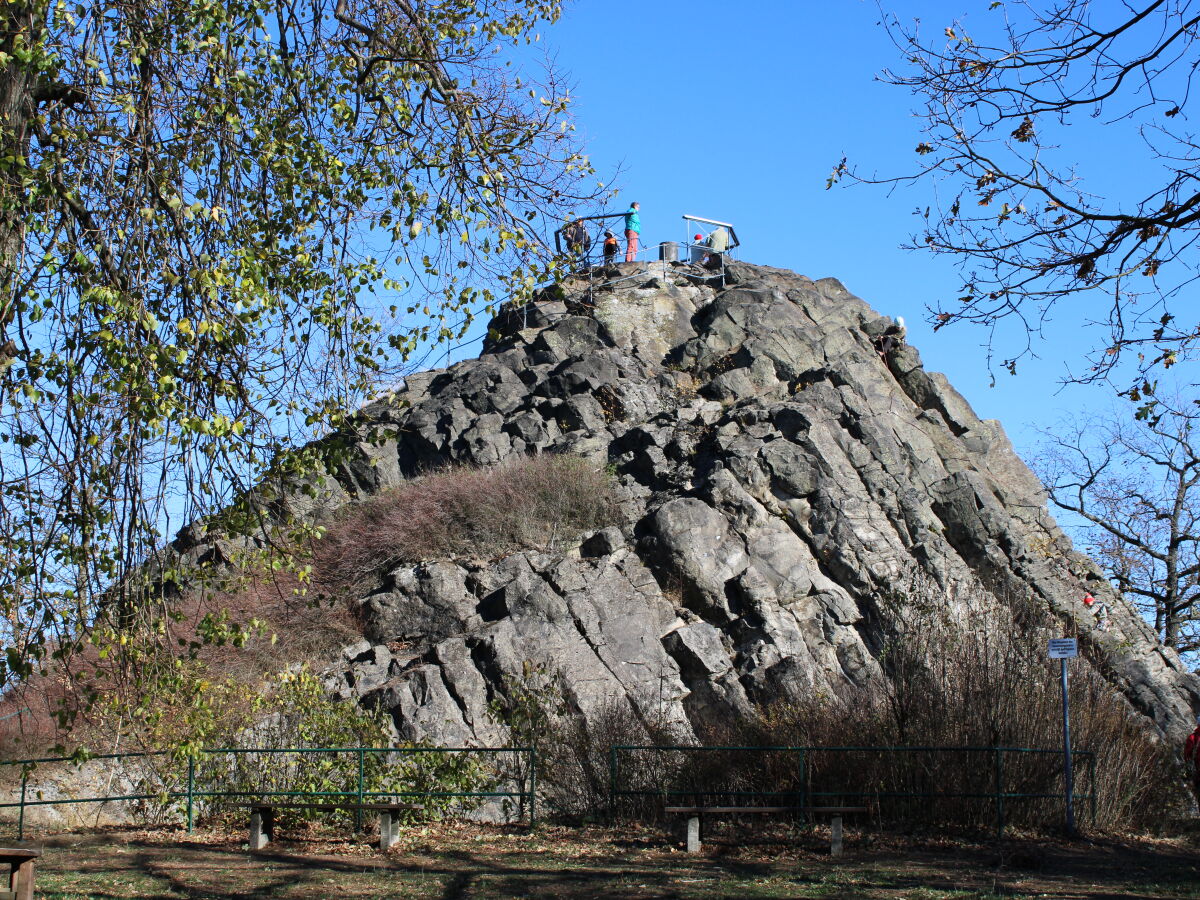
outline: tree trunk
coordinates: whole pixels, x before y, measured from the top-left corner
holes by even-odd
[[[1165,609],[1164,621],[1165,619],[1164,638],[1163,642],[1166,647],[1177,648],[1179,637],[1180,625],[1178,613],[1173,604],[1168,604]]]
[[[20,61],[17,55],[26,55],[40,41],[44,28],[45,6],[36,2],[12,2],[0,5],[0,49],[8,59],[0,69],[0,160],[10,160],[0,163],[0,378],[6,373],[16,356],[16,345],[10,334],[10,326],[16,313],[21,287],[21,259],[25,236],[26,190],[22,182],[28,166],[33,117],[36,111],[36,91],[40,74],[35,64]]]

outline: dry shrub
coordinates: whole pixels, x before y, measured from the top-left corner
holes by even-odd
[[[56,715],[58,706],[57,699],[65,693],[62,687],[41,676],[35,676],[34,681],[17,685],[0,698],[0,761],[29,758],[45,755],[61,740],[61,732]]]
[[[576,821],[594,820],[607,815],[610,808],[610,770],[611,750],[613,746],[674,744],[679,738],[665,721],[650,721],[638,715],[626,700],[614,698],[599,707],[585,720],[582,715],[569,715],[556,719],[549,728],[546,739],[539,749],[539,781],[552,814],[561,820]],[[659,777],[667,777],[667,772],[656,772]]]
[[[617,507],[608,475],[580,457],[565,455],[541,455],[516,459],[490,467],[455,466],[417,478],[397,488],[347,507],[313,548],[314,583],[322,593],[341,597],[365,580],[399,565],[428,559],[460,556],[487,559],[524,549],[552,552],[562,549],[584,532],[612,524],[617,520]]]
[[[362,637],[347,602],[361,582],[400,563],[445,556],[493,557],[524,548],[554,551],[577,539],[579,534],[617,521],[617,507],[608,476],[578,456],[546,455],[515,459],[492,468],[448,467],[341,510],[323,538],[305,547],[288,541],[296,566],[276,566],[277,557],[251,556],[218,576],[194,579],[180,597],[153,609],[154,617],[120,631],[105,635],[97,631],[69,661],[53,661],[42,675],[0,697],[0,759],[45,755],[57,744],[80,744],[99,752],[151,748],[164,736],[146,725],[148,718],[179,722],[180,730],[168,743],[192,740],[194,731],[174,709],[169,682],[179,665],[215,690],[225,685],[257,685],[291,665],[306,663],[319,667],[331,649]],[[57,713],[68,708],[74,713],[71,730],[60,730]],[[227,714],[239,705],[214,697]],[[311,580],[300,571],[308,563],[312,566]]]
[[[258,688],[285,669],[299,665],[324,666],[331,650],[361,638],[353,617],[347,607],[308,596],[294,573],[263,568],[237,573],[223,581],[197,587],[172,602],[168,613],[150,629],[142,629],[140,644],[133,628],[118,635],[97,632],[79,654],[46,670],[60,673],[57,678],[41,677],[27,687],[32,694],[45,694],[58,680],[71,683],[53,697],[42,696],[42,705],[61,704],[72,711],[69,729],[42,743],[41,752],[58,744],[109,753],[173,748],[190,741],[206,742],[220,721],[246,721],[247,704]],[[198,720],[190,714],[201,707],[206,713]],[[203,693],[192,696],[194,685],[205,685]],[[129,638],[126,646],[118,645],[121,636]]]
[[[635,709],[623,694],[611,694],[589,705],[586,716],[580,709],[580,699],[564,672],[526,659],[519,675],[504,675],[488,707],[492,720],[508,729],[508,746],[534,749],[537,756],[537,778],[539,801],[557,821],[590,821],[607,815],[610,808],[610,759],[613,746],[673,743],[683,740],[666,717],[664,708],[648,715]],[[527,788],[528,772],[518,767],[510,771],[511,780]]]
[[[260,570],[243,574],[223,592],[197,592],[178,604],[179,620],[171,629],[175,637],[200,642],[193,652],[216,672],[221,672],[235,680],[247,683],[290,666],[305,663],[317,666],[328,659],[330,651],[362,638],[354,617],[345,604],[315,595],[289,570]],[[197,624],[206,616],[239,623],[258,622],[249,640],[242,644],[208,641],[196,633]]]
[[[844,748],[894,748],[887,750],[810,750],[805,754],[776,750],[630,755],[628,785],[696,791],[698,802],[737,801],[740,792],[783,791],[821,803],[857,805],[871,795],[883,822],[992,827],[997,822],[996,773],[1000,765],[1005,793],[1044,794],[1046,798],[1007,798],[1003,805],[1006,824],[1039,829],[1058,828],[1063,820],[1062,752],[1038,754],[991,748],[1062,748],[1059,663],[1045,658],[1050,623],[1024,598],[1006,597],[1003,603],[976,583],[947,591],[917,576],[900,590],[879,602],[878,621],[886,635],[875,651],[889,677],[886,684],[847,690],[840,695],[814,694],[800,701],[774,704],[749,721],[696,723],[702,741],[709,746]],[[1184,798],[1170,750],[1116,689],[1091,667],[1077,662],[1070,665],[1072,748],[1095,753],[1095,777],[1086,758],[1076,757],[1076,795],[1095,794],[1095,827],[1102,829],[1154,826]],[[1076,822],[1091,825],[1091,801],[1077,801]],[[912,752],[897,747],[979,748]],[[984,795],[971,798],[937,798],[950,793]],[[647,776],[643,770],[652,765],[668,771]],[[918,794],[905,800],[888,794]]]

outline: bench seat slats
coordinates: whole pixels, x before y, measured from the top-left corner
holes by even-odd
[[[286,810],[301,809],[326,811],[377,812],[379,816],[380,851],[386,851],[394,845],[398,837],[399,813],[424,809],[418,804],[403,802],[342,802],[242,801],[232,805],[250,810],[248,846],[252,851],[262,850],[274,837],[276,812]]]
[[[665,812],[674,814],[727,813],[769,813],[792,812],[829,813],[836,814],[861,813],[869,812],[869,807],[861,806],[854,807],[812,806],[671,806],[663,808]]]
[[[359,804],[353,803],[343,804],[298,803],[247,802],[233,804],[234,806],[256,810],[303,809],[312,809],[326,811],[403,811],[419,809],[419,805],[406,803],[367,803]]]

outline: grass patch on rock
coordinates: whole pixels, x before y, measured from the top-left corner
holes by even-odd
[[[488,560],[527,549],[558,553],[578,540],[580,534],[616,523],[619,514],[610,477],[588,460],[567,454],[521,457],[491,467],[453,466],[427,474],[393,489],[345,507],[328,526],[324,537],[312,545],[313,581],[322,594],[339,595],[370,578],[403,564],[438,558],[466,557]]]

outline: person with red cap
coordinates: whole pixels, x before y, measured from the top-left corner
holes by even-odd
[[[1082,599],[1084,606],[1090,610],[1094,615],[1097,621],[1096,630],[1101,631],[1106,631],[1110,628],[1109,612],[1106,604],[1102,602],[1098,602],[1088,591]]]

